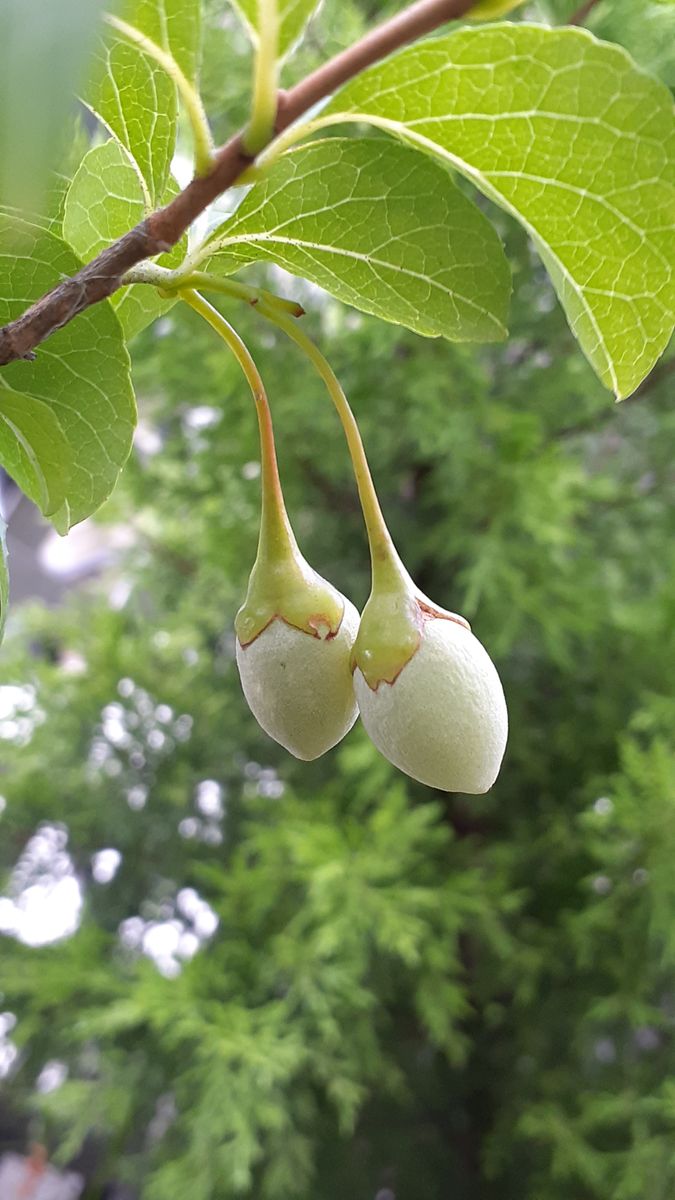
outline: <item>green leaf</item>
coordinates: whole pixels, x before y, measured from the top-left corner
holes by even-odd
[[[92,49],[103,0],[0,0],[0,196],[2,203],[30,210],[41,210],[50,171],[60,162],[68,134],[68,116],[73,106],[75,93],[86,71],[87,61]]]
[[[169,169],[175,146],[177,101],[175,85],[163,69],[136,45],[125,40],[111,29],[106,37],[100,41],[95,58],[95,63],[84,97],[86,103],[129,152],[137,165],[146,191],[146,200],[149,207],[159,203],[167,184]]]
[[[89,150],[76,173],[66,196],[63,221],[63,236],[83,261],[88,261],[114,240],[133,227],[146,215],[142,183],[135,162],[116,138],[111,137],[108,141]]]
[[[675,125],[671,95],[661,84],[638,71],[623,50],[598,42],[587,31],[504,24],[460,31],[408,49],[358,77],[333,99],[321,119],[334,124],[342,115],[371,121],[458,168],[482,191],[521,221],[539,248],[575,334],[598,375],[621,398],[634,391],[669,342],[675,308]]]
[[[143,219],[146,214],[143,187],[136,166],[123,146],[113,137],[103,144],[92,148],[84,158],[72,182],[66,198],[63,225],[63,236],[83,261],[87,262]],[[161,299],[155,288],[138,284],[121,289],[112,295],[110,301],[119,318],[128,341],[157,317],[171,308],[176,301]],[[181,262],[185,248],[184,240],[170,252],[159,257],[158,261],[162,266],[175,267]],[[178,189],[173,185],[163,197],[163,203],[168,202]]]
[[[284,58],[291,52],[302,36],[311,16],[318,6],[319,0],[279,0],[278,8],[279,22],[279,57]],[[260,26],[258,0],[232,0],[233,5],[243,21],[254,44],[257,44]]]
[[[192,81],[198,77],[201,52],[201,0],[165,0],[168,46],[173,56],[187,77]]]
[[[9,579],[7,567],[6,524],[0,516],[0,642],[3,636],[6,622],[9,596]]]
[[[332,139],[316,142],[287,154],[273,165],[268,176],[252,188],[233,217],[212,236],[220,254],[210,264],[228,271],[256,259],[267,259],[322,286],[338,298],[362,310],[429,336],[443,336],[456,340],[497,340],[504,337],[510,286],[509,269],[495,230],[477,208],[457,189],[445,167],[403,145],[384,139]]]
[[[52,518],[61,530],[89,516],[110,494],[130,451],[136,415],[130,379],[130,365],[119,322],[108,301],[87,309],[68,325],[54,333],[38,351],[35,362],[17,362],[2,368],[0,375],[3,385],[48,407],[59,426],[70,449],[58,465],[64,476],[66,502]],[[73,275],[81,264],[67,244],[47,229],[0,212],[0,255],[5,273],[6,293],[0,300],[0,326],[20,315],[28,306],[65,277]],[[32,446],[43,475],[53,490],[55,442],[49,454],[34,439]]]
[[[58,415],[47,403],[35,397],[19,393],[4,385],[4,379],[0,375],[0,463],[29,498],[48,516],[56,512],[67,498],[67,481],[72,469],[72,451],[61,426]]]
[[[198,74],[201,44],[201,0],[120,0],[113,8],[115,13],[170,53],[189,80],[194,81]]]

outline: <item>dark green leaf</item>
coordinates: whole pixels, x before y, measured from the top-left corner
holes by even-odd
[[[43,443],[33,445],[39,466],[52,494],[56,467],[63,471],[66,502],[53,518],[60,528],[76,523],[92,513],[109,495],[130,450],[136,415],[127,353],[119,322],[108,301],[87,309],[39,348],[35,362],[17,362],[1,369],[0,375],[4,385],[49,407],[70,448],[58,464],[54,456],[59,447],[54,442],[47,452]],[[0,301],[0,325],[20,315],[30,303],[52,288],[61,278],[75,274],[80,264],[69,247],[49,230],[7,214],[0,214],[0,256],[5,270],[3,295]]]
[[[35,397],[18,393],[3,384],[3,379],[0,375],[0,463],[27,495],[48,516],[58,510],[67,498],[69,477],[72,470],[72,451],[64,433],[57,413],[50,405]]]

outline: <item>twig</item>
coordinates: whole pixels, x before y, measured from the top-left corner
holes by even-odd
[[[206,207],[236,182],[255,159],[244,151],[241,131],[216,153],[212,171],[194,180],[170,203],[147,218],[104,251],[72,277],[61,282],[20,316],[0,330],[0,366],[22,359],[33,359],[36,346],[83,311],[114,293],[121,285],[122,276],[136,264],[171,248]],[[420,0],[367,34],[359,41],[323,65],[287,92],[280,94],[275,132],[280,133],[317,103],[360,72],[397,49],[431,31],[447,21],[461,17],[471,9],[476,0]]]

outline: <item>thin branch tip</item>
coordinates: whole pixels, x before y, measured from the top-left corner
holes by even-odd
[[[18,317],[0,330],[0,367],[18,360],[31,361],[35,347],[86,309],[107,298],[123,285],[126,273],[143,261],[173,248],[196,218],[219,196],[233,186],[255,162],[256,156],[246,152],[244,129],[214,153],[209,173],[195,175],[190,184],[163,208],[159,209],[104,250],[74,276],[59,283]],[[275,121],[268,142],[300,118],[315,105],[369,66],[449,21],[464,16],[477,0],[418,0],[410,6],[365,34],[363,38],[324,64],[287,91],[278,91]],[[305,311],[299,306],[298,318]]]

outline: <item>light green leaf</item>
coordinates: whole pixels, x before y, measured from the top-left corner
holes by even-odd
[[[63,235],[81,260],[88,261],[114,240],[133,227],[146,215],[142,183],[133,160],[116,138],[111,137],[108,141],[89,150],[76,173],[66,196],[63,223]]]
[[[201,44],[201,0],[119,0],[112,8],[114,12],[164,49],[170,52],[189,80],[194,81],[198,74]]]
[[[282,59],[290,53],[302,36],[311,16],[318,6],[319,0],[279,0],[278,6],[279,22],[279,55]],[[243,20],[254,44],[257,44],[260,24],[258,0],[232,0],[233,5]]]
[[[165,0],[168,42],[168,48],[188,79],[193,81],[198,77],[201,52],[201,0]]]
[[[72,469],[72,451],[63,431],[57,414],[47,403],[35,397],[19,393],[4,384],[4,377],[0,375],[0,463],[29,498],[48,516],[60,508],[67,496],[67,482]]]
[[[455,166],[527,228],[543,256],[577,339],[601,379],[622,399],[637,387],[669,342],[675,309],[675,126],[672,98],[662,85],[640,72],[622,50],[600,42],[582,30],[503,24],[477,29],[467,29],[412,47],[361,75],[334,98],[320,121],[333,124],[349,113],[350,119],[369,120]]]
[[[213,245],[220,249],[210,268],[230,271],[253,259],[267,259],[322,286],[338,298],[362,310],[429,336],[443,336],[457,340],[497,340],[504,337],[510,286],[509,269],[498,238],[491,224],[454,184],[447,168],[403,145],[384,139],[332,139],[312,143],[279,159],[265,179],[253,187],[233,217],[213,235]]]
[[[136,166],[123,146],[113,137],[106,142],[91,149],[82,161],[66,197],[63,230],[64,237],[83,261],[87,262],[143,219],[146,214],[143,188]],[[176,300],[162,300],[154,288],[144,285],[134,285],[116,291],[109,300],[117,313],[128,341],[160,315],[171,308]],[[184,252],[184,241],[157,261],[168,268],[179,266]],[[162,199],[165,204],[176,191],[175,185]]]
[[[7,567],[6,524],[0,516],[0,642],[3,636],[6,622],[9,596],[9,579]]]
[[[123,39],[113,29],[100,41],[95,58],[95,64],[84,97],[86,103],[129,152],[137,165],[146,190],[148,207],[159,204],[167,183],[170,164],[174,152],[177,111],[176,89],[173,82],[161,67],[136,45]]]
[[[74,95],[85,74],[99,19],[103,0],[0,0],[0,201],[29,210],[41,210],[50,171],[60,162],[68,131],[68,116],[74,104]]]
[[[93,306],[54,334],[38,350],[35,362],[14,362],[0,371],[3,385],[44,404],[51,410],[69,446],[69,461],[63,460],[66,502],[52,518],[60,529],[84,519],[108,497],[129,454],[135,422],[135,403],[130,380],[130,365],[119,322],[108,301]],[[0,212],[0,257],[3,263],[5,293],[0,300],[0,326],[19,316],[27,306],[65,277],[75,274],[81,264],[68,245],[47,229]],[[44,477],[51,481],[55,464],[34,441],[32,445]]]

